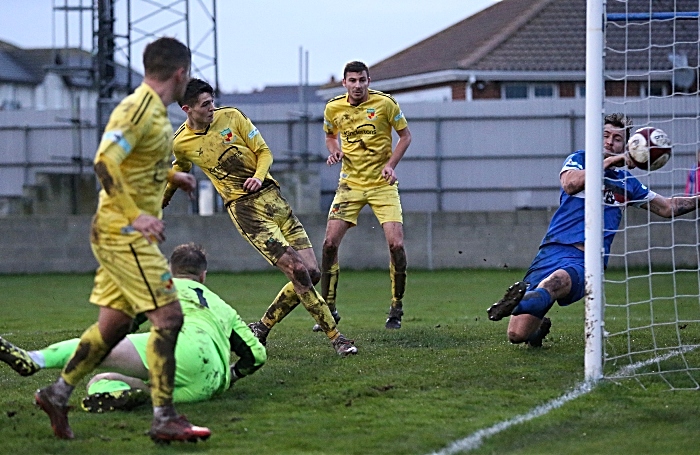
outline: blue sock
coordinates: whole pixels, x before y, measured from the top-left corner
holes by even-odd
[[[554,303],[548,291],[543,288],[537,288],[526,293],[519,304],[514,310],[512,314],[514,315],[523,314],[529,314],[541,319],[542,319]]]

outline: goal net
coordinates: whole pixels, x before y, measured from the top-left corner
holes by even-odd
[[[667,219],[629,205],[623,212],[603,279],[602,377],[616,380],[633,380],[644,386],[677,389],[700,389],[700,225],[697,212]],[[631,173],[656,193],[666,197],[684,197],[689,174],[691,182],[687,192],[700,193],[696,172],[700,147],[700,100],[698,78],[698,58],[700,48],[698,15],[700,0],[607,0],[604,4],[604,92],[603,109],[605,113],[620,112],[634,120],[633,133],[637,128],[652,126],[664,130],[673,142],[672,158],[664,167],[651,172],[635,169]]]

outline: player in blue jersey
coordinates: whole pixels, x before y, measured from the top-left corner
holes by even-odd
[[[537,254],[523,280],[510,286],[503,297],[488,309],[489,320],[496,321],[511,315],[507,331],[508,338],[511,343],[524,343],[538,348],[550,330],[551,320],[545,316],[556,300],[560,306],[567,306],[581,299],[585,293],[584,256],[585,170],[585,152],[581,150],[568,156],[560,172],[561,193],[560,204],[551,221],[547,232],[542,241]],[[616,113],[605,116],[603,135],[604,161],[604,262],[606,266],[614,236],[620,222],[623,208],[630,205],[644,209],[666,218],[692,212],[698,208],[698,197],[678,197],[666,198],[650,190],[626,170],[618,169],[624,166],[634,166],[626,162],[625,148],[632,128],[632,121],[622,114]]]
[[[258,370],[266,362],[266,350],[234,309],[204,285],[207,267],[206,254],[201,247],[190,243],[177,246],[170,257],[170,266],[182,309],[184,321],[175,349],[176,365],[174,375],[173,401],[177,403],[207,400],[226,391],[236,381]],[[116,345],[102,362],[101,367],[113,371],[97,374],[88,382],[88,395],[82,401],[82,407],[88,412],[102,412],[118,409],[127,410],[150,401],[149,367],[146,358],[149,333],[136,333],[128,335]],[[28,376],[42,369],[63,368],[80,342],[79,338],[62,341],[36,351],[25,351],[0,337],[0,359],[21,375]],[[231,363],[231,351],[239,358]]]

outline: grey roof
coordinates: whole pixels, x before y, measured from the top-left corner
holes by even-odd
[[[586,0],[503,0],[394,55],[371,66],[370,70],[373,81],[396,79],[436,72],[454,70],[482,72],[566,72],[585,73],[586,39]],[[662,69],[672,69],[669,53],[687,55],[689,67],[698,67],[698,20],[676,19],[652,23],[633,23],[625,30],[617,23],[607,22],[607,43],[606,66],[607,70]],[[607,1],[607,12],[668,12],[672,10],[698,13],[698,0],[629,0],[625,2]],[[627,53],[621,52],[627,42]]]
[[[0,81],[24,83],[27,84],[32,84],[36,83],[36,78],[13,58],[9,53],[2,49],[0,49]]]
[[[289,103],[299,103],[299,85],[280,85],[278,86],[265,86],[263,90],[250,93],[244,93],[222,94],[218,97],[217,104],[224,106],[233,106],[245,104]],[[325,103],[327,100],[318,96],[315,92],[321,87],[318,85],[303,86],[303,92],[305,101],[309,103]]]
[[[23,49],[6,42],[0,41],[0,81],[15,82],[22,82],[30,84],[40,84],[47,72],[52,71],[62,75],[67,85],[71,86],[88,88],[93,86],[93,69],[92,54],[85,50],[74,48],[41,48]],[[126,88],[128,79],[129,70],[124,65],[116,64],[115,69],[116,88]],[[143,78],[141,74],[131,70],[132,89],[139,85]]]

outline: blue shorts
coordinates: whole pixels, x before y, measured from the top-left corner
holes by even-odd
[[[568,295],[557,300],[557,303],[561,306],[567,306],[583,298],[585,294],[585,283],[584,252],[573,246],[560,244],[548,244],[540,248],[525,276],[523,280],[529,284],[527,291],[534,290],[545,279],[557,270],[564,270],[570,276],[571,282],[571,289]],[[517,307],[513,314],[517,314]]]

